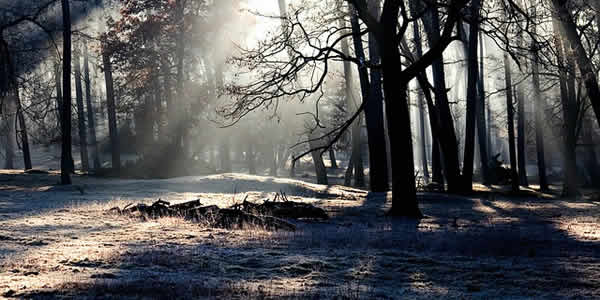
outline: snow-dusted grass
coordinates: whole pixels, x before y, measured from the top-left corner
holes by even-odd
[[[419,222],[386,218],[383,214],[390,204],[386,196],[338,186],[328,187],[291,179],[235,174],[177,178],[165,180],[109,180],[75,176],[75,187],[56,187],[57,175],[24,175],[19,172],[0,171],[0,294],[28,298],[199,298],[330,298],[363,299],[386,298],[515,298],[594,297],[600,294],[600,203],[597,198],[569,200],[540,197],[508,198],[499,194],[482,193],[472,197],[421,194],[421,206],[427,217]],[[159,198],[173,202],[201,199],[204,204],[224,207],[243,200],[260,201],[282,191],[286,192],[291,200],[309,202],[326,209],[333,218],[325,223],[297,223],[299,230],[295,232],[270,232],[259,229],[229,231],[205,227],[176,218],[143,221],[106,213],[109,208],[139,202],[150,203]]]

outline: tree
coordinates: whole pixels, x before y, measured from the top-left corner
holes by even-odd
[[[348,169],[346,172],[345,184],[349,182],[349,177],[352,173],[352,169],[354,169],[354,185],[360,187],[364,186],[364,170],[362,156],[362,143],[360,131],[361,131],[361,119],[359,116],[351,127],[351,157],[352,163],[348,165]],[[353,76],[350,61],[344,61],[343,63],[345,86],[345,95],[348,117],[346,118],[350,119],[352,115],[358,109],[358,101],[355,99],[353,91]],[[347,38],[341,41],[341,51],[345,56],[349,56],[349,47]],[[344,18],[340,18],[339,20],[341,29],[346,27]],[[368,94],[366,95],[363,94],[363,101],[367,101]],[[349,34],[344,32],[341,34]]]
[[[511,69],[509,55],[505,51],[504,56],[505,86],[506,90],[506,98],[508,130],[509,148],[510,162],[511,186],[513,192],[519,192],[519,184],[517,170],[517,161],[515,147],[514,122],[513,90]]]
[[[62,71],[63,75],[62,82],[62,89],[63,93],[62,104],[62,113],[61,130],[62,140],[61,163],[61,184],[66,185],[71,183],[70,173],[72,168],[71,151],[71,77],[71,30],[70,9],[68,0],[61,0],[63,24],[63,67]]]
[[[88,125],[89,134],[90,138],[90,142],[89,146],[92,150],[92,154],[93,164],[94,170],[98,170],[101,166],[100,167],[100,162],[96,134],[95,119],[94,108],[92,102],[91,87],[92,83],[90,79],[89,62],[88,44],[84,39],[83,47],[84,51],[84,72],[85,90],[86,106]]]
[[[480,44],[479,59],[479,65],[477,91],[478,96],[477,113],[477,127],[479,148],[480,152],[481,170],[484,185],[491,183],[490,177],[489,164],[489,143],[488,144],[489,134],[486,129],[486,100],[484,78],[484,59],[483,50],[484,42],[482,33],[480,30],[479,35]]]
[[[546,174],[544,144],[544,135],[543,131],[544,129],[543,116],[545,108],[544,101],[542,98],[540,87],[539,70],[538,61],[539,63],[539,48],[535,41],[532,45],[532,53],[533,59],[532,63],[533,87],[535,110],[536,145],[537,161],[540,190],[544,191],[548,191],[548,186]]]
[[[577,27],[569,10],[569,5],[570,1],[566,0],[552,0],[553,6],[556,11],[561,26],[563,27],[565,39],[568,40],[571,47],[585,86],[598,124],[600,124],[600,88],[598,84],[598,80],[594,71],[592,62],[588,56],[577,31]]]
[[[465,191],[472,191],[473,167],[475,140],[475,125],[478,100],[477,90],[478,70],[479,66],[477,53],[479,20],[480,0],[473,0],[471,4],[471,22],[469,28],[468,57],[468,75],[466,123],[465,136],[465,149],[464,156],[463,177],[464,187]]]
[[[82,82],[80,59],[80,48],[78,44],[76,44],[73,53],[74,53],[73,62],[75,66],[75,70],[74,74],[75,78],[76,103],[77,107],[78,128],[81,159],[82,171],[89,171],[89,167],[88,150],[85,120],[84,102],[83,97]]]
[[[448,192],[459,192],[462,188],[461,186],[457,139],[452,116],[450,109],[445,79],[445,74],[443,60],[443,54],[441,54],[434,59],[432,64],[433,78],[435,90],[436,106],[438,110],[440,123],[440,130],[438,135],[440,148],[444,164],[444,172],[448,187]],[[438,7],[433,4],[425,15],[424,22],[424,26],[428,39],[430,48],[433,48],[440,39],[440,29]]]
[[[557,61],[559,69],[559,76],[560,82],[559,86],[560,92],[560,96],[563,114],[563,145],[564,157],[563,162],[565,178],[564,183],[563,195],[568,196],[575,196],[577,192],[576,150],[577,137],[576,126],[578,115],[578,106],[576,102],[575,79],[575,68],[573,58],[567,58],[565,63],[565,49],[568,49],[563,42],[558,21],[554,19],[553,26]]]
[[[112,167],[115,172],[120,172],[120,148],[117,127],[114,89],[112,71],[112,65],[109,52],[104,43],[101,51],[105,80],[107,103],[107,109],[109,125],[109,133],[111,149]]]

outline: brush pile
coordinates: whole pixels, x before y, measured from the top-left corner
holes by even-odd
[[[296,226],[284,219],[309,220],[325,220],[329,218],[324,210],[307,203],[289,201],[284,192],[275,195],[273,200],[266,200],[261,204],[249,202],[246,197],[242,203],[236,204],[228,208],[220,208],[216,205],[204,206],[199,199],[172,205],[168,202],[160,199],[150,205],[141,203],[136,205],[130,204],[121,209],[117,207],[111,208],[108,212],[139,218],[145,220],[166,217],[178,217],[213,227],[229,229],[240,229],[252,227],[258,227],[273,231],[278,230],[295,231]]]

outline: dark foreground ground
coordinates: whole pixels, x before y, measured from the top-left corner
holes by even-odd
[[[18,172],[0,171],[0,296],[23,298],[144,298],[301,298],[383,299],[428,298],[600,298],[600,198],[592,193],[575,200],[558,199],[551,195],[509,197],[497,192],[483,192],[471,197],[425,194],[420,194],[420,205],[427,218],[417,221],[392,219],[382,216],[389,204],[387,196],[338,186],[326,187],[297,180],[236,174],[157,180],[109,180],[75,177],[75,187],[56,187],[57,175],[25,175]],[[326,209],[332,217],[328,222],[297,222],[297,232],[268,232],[261,229],[233,230],[215,229],[173,218],[143,222],[139,220],[105,213],[110,207],[142,202],[150,203],[159,198],[173,202],[200,199],[203,204],[216,204],[224,207],[244,200],[261,201],[281,191],[285,191],[291,200],[309,202]]]

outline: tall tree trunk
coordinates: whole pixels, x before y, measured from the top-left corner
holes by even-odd
[[[525,144],[526,140],[525,125],[525,100],[521,91],[517,91],[517,102],[518,107],[517,112],[518,116],[517,129],[517,133],[518,137],[517,142],[518,162],[518,166],[519,182],[521,186],[528,186],[527,174],[526,169],[526,157]],[[521,89],[520,85],[517,89]]]
[[[569,43],[563,43],[561,33],[558,22],[554,20],[553,25],[556,51],[559,68],[560,88],[560,92],[564,123],[563,128],[563,140],[564,154],[563,165],[565,177],[563,192],[563,196],[571,197],[577,195],[576,145],[577,140],[576,135],[576,127],[578,112],[576,100],[575,79],[575,63],[570,55],[565,55],[567,48]],[[566,66],[565,64],[564,57],[566,57]]]
[[[112,73],[112,66],[109,54],[106,49],[103,49],[102,54],[105,80],[107,103],[107,111],[109,124],[109,132],[111,148],[112,167],[116,172],[120,172],[120,148],[117,127],[116,113],[114,91]]]
[[[415,181],[411,126],[407,95],[407,82],[401,79],[401,58],[397,42],[396,29],[398,25],[399,3],[386,0],[381,18],[382,35],[380,40],[384,82],[384,96],[391,156],[392,174],[392,206],[388,214],[394,216],[423,217],[417,203]]]
[[[439,144],[440,120],[440,115],[436,107],[433,102],[426,74],[423,71],[417,78],[421,91],[421,95],[425,98],[428,109],[428,114],[432,140],[432,178],[433,182],[440,184],[443,188],[444,184],[444,180],[442,170],[441,157]],[[422,44],[421,31],[419,27],[419,22],[414,22],[413,29],[416,54],[417,58],[419,58],[423,55]],[[416,12],[422,9],[416,1],[411,1],[411,11]]]
[[[180,155],[184,153],[184,145],[183,147],[185,132],[186,130],[187,110],[183,107],[184,103],[183,74],[184,70],[183,66],[184,60],[184,46],[185,48],[184,39],[185,28],[184,19],[184,0],[176,0],[176,7],[177,29],[178,31],[176,41],[176,78],[175,82],[176,88],[176,99],[177,123],[174,142],[175,150]],[[222,71],[219,70],[220,76],[222,81]],[[219,87],[223,86],[221,81]]]
[[[585,84],[590,101],[598,123],[600,126],[600,88],[598,84],[598,80],[590,58],[587,53],[577,32],[577,27],[568,8],[569,1],[565,0],[552,0],[553,6],[557,10],[560,23],[564,31],[565,38],[569,41],[570,46],[574,51],[574,57],[577,62],[578,68]]]
[[[78,127],[79,139],[81,162],[82,171],[89,171],[89,164],[87,146],[87,140],[85,120],[85,116],[83,95],[81,79],[80,54],[80,49],[79,45],[74,45],[74,53],[73,62],[75,66],[75,75],[76,95],[76,99],[78,122]]]
[[[351,158],[355,160],[353,161],[355,180],[355,186],[364,186],[364,170],[362,158],[362,153],[360,127],[360,117],[353,122],[355,122],[351,127],[352,152],[354,153]],[[350,61],[344,61],[343,66],[345,82],[345,91],[348,119],[353,115],[357,108],[358,104],[353,94],[352,88],[353,80],[352,71]],[[349,47],[347,39],[343,39],[341,42],[341,49],[343,54],[349,57]],[[339,19],[341,28],[346,27],[343,17]],[[366,97],[363,101],[367,100]]]
[[[96,171],[101,167],[97,142],[96,134],[94,109],[92,104],[91,85],[90,75],[89,68],[89,58],[87,42],[85,40],[83,45],[84,51],[84,72],[85,88],[86,106],[88,123],[88,127],[90,139],[89,148],[91,149],[93,162],[93,167]]]
[[[457,192],[461,190],[460,185],[460,174],[458,152],[458,147],[453,118],[451,113],[446,88],[443,55],[434,60],[432,66],[436,100],[436,106],[438,110],[440,119],[440,127],[439,138],[440,148],[444,162],[444,170],[449,192]],[[437,43],[440,38],[440,31],[438,11],[437,7],[434,6],[427,12],[424,23],[430,47],[431,48]]]
[[[419,91],[418,96],[417,103],[419,118],[420,140],[420,148],[422,168],[425,183],[429,183],[430,177],[428,166],[427,154],[426,137],[425,120],[424,111],[425,109],[424,96],[422,91]]]
[[[511,71],[510,61],[507,53],[505,51],[504,56],[505,84],[506,88],[506,97],[507,113],[508,131],[509,147],[510,163],[511,185],[513,193],[519,191],[519,180],[517,172],[517,161],[515,147],[514,122],[513,94]]]
[[[516,85],[516,91],[515,96],[517,103],[517,113],[518,117],[517,124],[517,146],[518,166],[519,182],[521,186],[528,186],[528,181],[527,177],[526,164],[527,159],[526,154],[526,130],[525,126],[526,122],[525,117],[525,100],[523,92],[523,83]],[[523,47],[523,33],[519,32],[517,35],[517,45],[521,50]],[[522,50],[518,53],[523,56],[525,55]]]
[[[475,126],[478,97],[477,99],[478,62],[477,48],[478,44],[478,31],[479,24],[478,22],[480,6],[480,0],[473,0],[471,6],[471,18],[478,21],[471,23],[469,32],[468,55],[468,69],[467,104],[466,118],[465,141],[463,172],[464,191],[472,191],[473,171],[475,140]]]
[[[374,192],[383,192],[388,190],[388,184],[389,176],[387,168],[387,154],[384,127],[383,104],[383,99],[381,77],[381,71],[374,69],[370,71],[370,82],[367,68],[364,66],[358,66],[358,70],[363,101],[368,101],[364,108],[367,131],[369,155],[369,176],[370,190]],[[366,62],[357,14],[352,9],[351,16],[351,21],[354,46],[356,57]],[[380,63],[380,58],[379,51],[375,38],[371,32],[369,35],[369,58],[372,63]],[[379,7],[377,1],[369,1],[371,13],[375,15],[379,15]]]
[[[424,179],[426,184],[429,183],[430,176],[428,168],[427,153],[426,141],[425,118],[424,114],[425,108],[424,94],[426,87],[421,87],[421,89],[418,93],[417,100],[417,106],[419,117],[420,139],[420,146],[421,160]],[[422,56],[421,36],[419,24],[418,22],[414,22],[413,27],[414,43],[416,44],[417,52],[417,56],[420,57]],[[434,143],[438,143],[435,140]]]
[[[477,119],[477,125],[478,139],[480,158],[482,179],[484,184],[490,184],[488,142],[489,137],[486,130],[486,117],[485,110],[486,108],[484,78],[484,54],[483,50],[484,44],[484,37],[481,31],[479,33],[480,44],[479,57],[479,70],[478,75],[479,78],[477,87],[478,91]]]
[[[66,185],[71,183],[70,172],[72,171],[71,140],[71,64],[71,25],[69,1],[67,0],[62,0],[61,2],[63,25],[63,78],[62,82],[63,86],[62,116],[61,127],[62,142],[61,157],[61,184]]]
[[[537,45],[533,43],[532,47],[533,63],[532,61],[533,84],[533,89],[535,105],[535,116],[536,138],[536,143],[537,161],[540,189],[544,191],[548,190],[548,186],[546,172],[544,146],[544,124],[543,117],[545,108],[544,101],[541,96],[539,76],[539,68],[538,64],[539,58]]]

